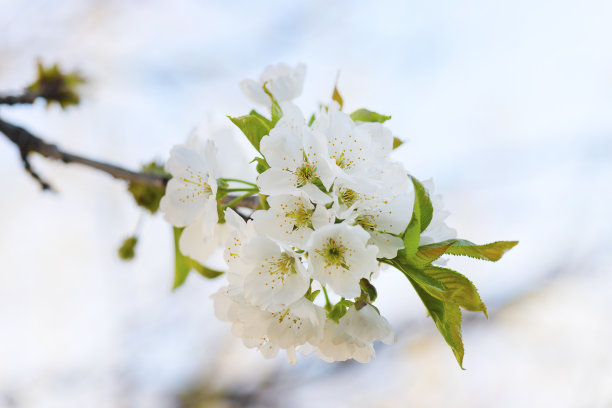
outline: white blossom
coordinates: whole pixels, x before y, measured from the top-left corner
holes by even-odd
[[[308,127],[300,110],[291,103],[285,103],[281,105],[284,115],[268,136],[263,137],[260,143],[260,150],[271,168],[259,175],[257,183],[261,192],[267,195],[298,194],[302,191],[308,194],[312,201],[324,203],[331,201],[331,197],[322,192],[316,184],[319,179],[325,188],[329,189],[334,179],[334,174],[331,167],[332,163],[327,153],[325,141]]]
[[[279,348],[285,349],[290,363],[295,364],[296,360],[296,348],[309,342],[318,343],[322,338],[325,321],[325,313],[323,309],[302,297],[287,307],[275,312],[269,312],[254,306],[245,301],[241,295],[232,295],[230,289],[226,287],[221,289],[212,296],[216,315],[220,320],[232,322],[232,334],[241,338],[247,347],[258,348],[266,358],[274,357]]]
[[[181,236],[179,247],[182,253],[200,262],[204,262],[214,250],[219,242],[215,238],[215,231],[218,219],[216,196],[217,191],[216,170],[216,150],[213,142],[208,140],[203,148],[196,137],[192,135],[186,144],[175,146],[172,150],[166,167],[172,176],[167,185],[165,194],[160,203],[160,208],[168,222],[176,227],[186,227]]]
[[[359,296],[360,292],[359,282],[361,278],[366,278],[378,269],[378,263],[376,257],[379,249],[373,245],[367,245],[370,236],[361,226],[352,226],[344,223],[325,226],[317,230],[312,234],[307,246],[309,258],[309,268],[314,278],[324,285],[329,285],[334,292],[341,296],[351,298]]]
[[[275,66],[269,65],[261,75],[259,81],[248,79],[243,80],[240,84],[241,88],[248,98],[255,103],[269,107],[271,104],[271,97],[264,92],[263,85],[273,95],[277,102],[289,101],[301,95],[306,71],[306,66],[303,64],[299,64],[294,68],[282,63]]]
[[[243,291],[245,299],[254,305],[272,311],[277,311],[287,307],[305,294],[309,286],[309,276],[298,255],[289,250],[282,251],[280,247],[267,237],[259,236],[250,241],[243,250],[244,256],[240,263],[233,267],[241,269],[240,273],[244,275],[244,287]]]
[[[354,305],[349,308],[344,316],[340,319],[339,324],[346,333],[364,342],[381,341],[386,344],[391,344],[395,342],[395,335],[389,322],[383,317],[370,305],[367,305],[359,310],[357,310]]]
[[[379,250],[378,257],[391,259],[395,257],[398,251],[404,247],[403,241],[398,235],[402,233],[406,228],[411,218],[413,202],[413,197],[407,194],[403,194],[389,199],[379,198],[360,201],[354,204],[347,221],[360,226],[370,234],[370,242],[376,245]]]
[[[259,142],[259,152],[269,167],[257,176],[239,168],[239,150],[233,155],[228,133],[215,132],[225,156],[233,156],[219,165],[215,161],[216,146],[210,141],[203,145],[193,134],[185,144],[173,147],[167,167],[172,176],[160,205],[167,221],[177,227],[185,227],[178,245],[182,253],[203,263],[221,242],[227,268],[226,285],[212,296],[216,318],[231,323],[231,332],[248,347],[257,349],[267,359],[284,349],[290,364],[296,364],[296,350],[315,355],[327,362],[353,360],[365,363],[375,356],[374,342],[393,343],[395,338],[391,325],[379,312],[360,285],[363,278],[373,283],[383,264],[404,265],[397,252],[405,247],[402,236],[412,217],[415,193],[411,178],[402,164],[391,159],[394,136],[383,123],[355,121],[334,102],[322,108],[309,125],[299,107],[291,101],[302,93],[305,65],[299,64],[294,68],[280,64],[266,68],[259,81],[245,80],[240,84],[246,95],[257,103],[270,107],[274,98],[279,104],[283,116]],[[433,204],[433,220],[421,235],[420,245],[454,238],[456,233],[444,223],[448,213],[443,208],[440,195],[434,195],[433,183],[423,182]],[[219,224],[217,197],[235,193],[260,196],[259,208],[249,214],[226,209]]]
[[[259,234],[268,236],[286,244],[293,245],[299,248],[304,248],[308,240],[314,229],[327,225],[333,222],[332,215],[323,204],[315,206],[308,198],[307,194],[303,193],[297,196],[291,195],[286,195],[270,196],[267,201],[270,207],[268,210],[262,210],[254,212],[252,216],[255,228]]]
[[[362,363],[367,363],[375,355],[373,345],[367,342],[362,341],[350,335],[335,321],[328,319],[325,324],[322,340],[313,348],[318,357],[327,362],[344,361],[352,359]]]

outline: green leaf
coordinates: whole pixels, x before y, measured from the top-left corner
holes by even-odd
[[[250,162],[257,162],[256,169],[259,175],[260,174],[270,168],[270,167],[265,159],[261,157],[256,157]]]
[[[407,261],[413,257],[417,250],[420,238],[420,224],[417,216],[416,218],[413,211],[413,216],[402,236],[402,239],[404,244],[404,248],[398,251],[398,255],[397,257],[402,259],[403,261]]]
[[[458,240],[455,244],[448,248],[447,253],[454,255],[462,255],[484,260],[495,261],[499,260],[504,254],[506,252],[518,244],[518,241],[499,241],[483,245],[477,245],[465,240]]]
[[[478,259],[491,261],[493,262],[497,261],[509,250],[518,244],[518,241],[498,241],[491,243],[482,245],[478,245],[466,240],[458,239],[449,240],[438,243],[426,245],[418,249],[429,250],[434,247],[438,247],[450,244],[444,252],[447,254],[463,256],[467,256]]]
[[[227,116],[243,133],[258,152],[260,149],[260,142],[263,137],[269,134],[271,128],[268,123],[256,115],[251,114],[235,118]]]
[[[374,122],[383,123],[391,118],[391,116],[388,116],[377,113],[364,108],[362,108],[357,110],[350,114],[350,117],[355,121],[370,122]],[[394,141],[394,149],[395,147],[395,139]]]
[[[185,257],[189,266],[197,272],[202,276],[208,279],[213,279],[220,276],[225,272],[209,268],[192,259],[188,257]]]
[[[339,302],[335,304],[327,314],[327,317],[334,321],[338,323],[340,319],[345,315],[348,309],[353,303],[349,301],[342,297]]]
[[[338,88],[337,87],[337,80],[332,94],[332,100],[338,103],[340,108],[341,111],[343,107],[343,99],[339,92]]]
[[[415,191],[415,209],[413,212],[413,216],[417,216],[419,219],[420,232],[424,231],[430,223],[432,219],[433,213],[433,207],[427,192],[421,183],[415,178],[411,176]]]
[[[450,269],[429,265],[423,269],[411,268],[406,268],[402,271],[412,279],[424,290],[430,295],[441,301],[454,303],[470,311],[482,311],[487,316],[486,307],[482,301],[473,283],[463,275]]]
[[[392,149],[394,150],[398,148],[405,143],[404,142],[404,141],[396,137],[393,138],[393,142]]]
[[[255,110],[251,110],[249,113],[249,115],[255,116],[259,118],[263,121],[271,128],[273,127],[272,121],[261,114]]]
[[[461,326],[462,318],[461,311],[456,304],[439,300],[429,294],[418,284],[412,279],[408,277],[415,290],[425,306],[429,314],[434,321],[439,331],[447,343],[451,348],[460,367],[463,369],[462,363],[464,354],[464,350],[461,333]]]
[[[448,240],[443,242],[419,247],[415,255],[415,258],[411,260],[415,264],[419,266],[423,266],[427,265],[436,260],[446,252],[449,247],[456,243],[456,240]]]
[[[431,221],[433,213],[433,208],[427,192],[419,181],[415,178],[411,177],[414,185],[415,193],[415,199],[413,207],[413,212],[411,220],[402,236],[404,244],[404,249],[398,251],[398,257],[407,262],[417,251],[420,238],[420,234],[427,226]]]
[[[215,278],[223,274],[224,272],[215,270],[207,267],[188,257],[183,255],[180,251],[179,246],[180,237],[184,229],[182,228],[173,227],[174,239],[175,261],[175,273],[173,289],[176,289],[184,283],[189,273],[192,269],[196,270],[199,274],[206,278],[211,279]]]
[[[181,253],[179,247],[179,243],[180,237],[184,228],[173,227],[174,239],[175,261],[175,275],[174,280],[173,289],[176,289],[182,285],[185,281],[190,270],[190,266],[188,262],[186,257]]]
[[[271,124],[272,126],[269,128],[273,128],[283,116],[283,112],[278,103],[275,99],[272,99],[271,112],[272,119]]]

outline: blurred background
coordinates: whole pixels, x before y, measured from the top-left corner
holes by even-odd
[[[209,295],[223,285],[223,278],[210,281],[192,273],[183,287],[171,292],[174,266],[171,229],[160,216],[145,217],[135,260],[123,263],[116,255],[121,241],[136,230],[141,212],[121,182],[94,170],[33,158],[33,165],[59,192],[45,194],[22,167],[17,150],[6,138],[0,137],[0,396],[0,407],[140,407],[153,408],[194,407],[612,407],[612,273],[612,206],[612,3],[602,0],[548,2],[543,0],[432,2],[400,1],[238,1],[0,0],[0,93],[16,93],[35,78],[35,59],[79,70],[87,79],[81,106],[63,111],[39,101],[32,106],[0,107],[0,116],[68,150],[133,168],[152,159],[166,160],[171,146],[182,142],[196,126],[203,134],[232,126],[225,115],[241,115],[252,107],[237,85],[242,78],[257,78],[266,65],[280,62],[308,64],[303,95],[296,101],[306,113],[329,101],[337,73],[347,112],[363,107],[394,116],[387,124],[397,136],[407,141],[395,154],[417,178],[433,178],[460,237],[479,243],[517,239],[521,243],[496,264],[454,257],[448,264],[473,280],[489,309],[489,320],[476,313],[464,313],[465,368],[462,372],[408,282],[391,269],[380,274],[378,306],[397,331],[398,344],[377,347],[377,358],[370,363],[325,363],[313,357],[300,357],[296,367],[289,366],[284,355],[268,361],[230,335],[230,325],[215,320]]]

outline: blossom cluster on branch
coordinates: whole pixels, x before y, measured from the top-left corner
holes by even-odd
[[[363,108],[349,114],[342,111],[343,101],[336,88],[330,102],[308,118],[292,100],[301,94],[305,72],[302,63],[294,68],[281,64],[266,68],[259,81],[246,80],[240,85],[247,96],[267,109],[267,117],[254,110],[247,115],[230,119],[243,133],[259,154],[253,161],[258,174],[255,180],[227,178],[220,169],[215,145],[211,140],[203,142],[192,136],[185,144],[172,148],[166,170],[172,175],[160,204],[167,221],[179,230],[177,248],[196,268],[205,262],[220,245],[224,248],[227,283],[213,298],[217,318],[232,323],[232,333],[241,338],[246,346],[258,348],[265,357],[273,357],[282,348],[292,364],[296,362],[296,350],[314,354],[328,362],[352,359],[367,363],[374,354],[373,342],[393,343],[396,337],[389,323],[375,304],[377,293],[374,282],[383,264],[393,266],[408,278],[461,365],[463,356],[460,309],[487,312],[472,282],[459,273],[440,266],[439,259],[443,254],[464,255],[494,261],[517,242],[505,240],[481,246],[456,238],[456,232],[445,224],[446,215],[437,196],[431,196],[433,186],[411,177],[402,164],[392,159],[392,150],[401,143],[384,124],[390,117]],[[240,212],[240,202],[249,197],[259,197],[258,209],[246,216]]]

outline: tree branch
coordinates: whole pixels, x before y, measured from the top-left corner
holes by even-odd
[[[34,103],[35,99],[41,95],[27,91],[26,90],[23,94],[19,95],[0,95],[0,105],[5,105],[26,104],[30,104]]]
[[[41,139],[35,136],[24,128],[10,124],[0,118],[0,132],[4,133],[9,139],[18,146],[26,170],[31,174],[40,182],[43,189],[49,189],[48,183],[42,182],[40,176],[37,175],[31,167],[29,161],[29,154],[33,152],[38,153],[45,157],[67,163],[77,163],[103,171],[116,178],[145,185],[164,189],[169,178],[163,176],[152,174],[131,171],[115,165],[94,160],[85,157],[60,150],[56,145],[48,143]]]
[[[59,160],[65,163],[76,163],[103,171],[118,179],[140,184],[151,187],[155,187],[164,190],[169,179],[168,177],[149,173],[131,171],[116,165],[95,160],[61,150],[57,145],[48,143],[42,139],[34,135],[25,129],[7,122],[0,118],[0,132],[2,133],[19,148],[20,153],[25,169],[40,185],[43,190],[52,190],[50,184],[40,177],[36,171],[32,168],[29,159],[29,153],[37,153],[47,158],[55,160]],[[255,209],[259,206],[259,199],[255,195],[244,199],[234,206]],[[224,203],[230,202],[236,196],[228,196],[223,199]]]

